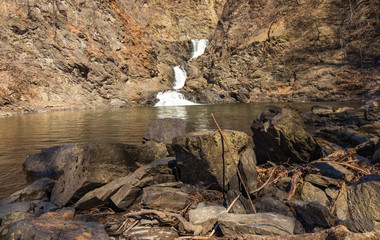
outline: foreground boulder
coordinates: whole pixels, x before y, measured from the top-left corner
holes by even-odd
[[[240,189],[240,186],[235,165],[219,132],[211,130],[190,133],[185,136],[178,137],[173,139],[173,148],[176,154],[177,161],[181,170],[181,178],[184,183],[205,185],[215,189],[225,189],[223,185],[228,186],[232,189]],[[234,159],[240,170],[241,174],[245,181],[249,191],[255,190],[257,185],[256,159],[253,149],[253,142],[244,132],[226,130],[224,134],[231,149]]]
[[[293,234],[295,227],[296,219],[292,217],[286,216],[276,213],[268,213],[246,214],[238,214],[226,213],[218,216],[218,222],[223,234],[228,236],[235,235],[249,234],[260,235],[277,235],[284,236]]]
[[[75,201],[82,197],[84,194],[118,178],[126,176],[133,172],[142,164],[153,161],[157,157],[167,156],[167,152],[164,145],[165,151],[160,150],[163,148],[154,148],[159,143],[153,143],[154,146],[140,147],[122,144],[102,144],[90,143],[85,146],[82,154],[78,155],[75,161],[69,160],[65,166],[64,174],[59,178],[52,191],[51,201],[56,205],[63,206],[67,204],[70,200]],[[145,149],[144,152],[139,150]]]
[[[168,182],[173,182],[178,180],[177,171],[175,170],[176,164],[174,158],[165,158],[156,160],[149,164],[142,166],[131,174],[127,176],[119,178],[101,187],[87,193],[75,203],[75,208],[82,209],[87,209],[112,202],[118,207],[122,209],[128,207],[133,204],[138,197],[142,194],[143,188],[151,185]]]
[[[309,161],[320,157],[321,149],[317,143],[305,129],[303,121],[297,112],[289,108],[284,108],[282,109],[276,106],[267,106],[258,119],[254,120],[251,129],[253,133],[253,138],[255,145],[255,151],[258,163],[264,163],[268,161],[279,163],[288,162],[288,161],[300,163]]]

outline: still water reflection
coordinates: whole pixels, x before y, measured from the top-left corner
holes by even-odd
[[[55,112],[27,115],[21,115],[4,118],[0,118],[0,198],[5,197],[18,190],[28,185],[26,177],[22,170],[22,164],[25,159],[26,155],[36,153],[42,149],[61,144],[94,142],[140,144],[146,128],[151,120],[170,117],[180,118],[192,122],[197,130],[216,128],[209,114],[213,113],[222,128],[243,131],[250,135],[250,125],[255,116],[259,114],[267,103],[249,104],[207,105],[166,107],[136,107],[105,110],[75,111]],[[309,110],[314,103],[299,103],[290,105],[301,110]],[[360,104],[334,103],[328,104],[338,107],[344,106],[359,107]]]

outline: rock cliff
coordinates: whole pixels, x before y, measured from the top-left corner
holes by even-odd
[[[284,1],[244,0],[163,0],[159,1],[89,0],[5,0],[0,2],[0,108],[4,111],[37,111],[47,109],[96,107],[141,104],[153,104],[156,92],[171,88],[174,76],[171,66],[186,63],[191,51],[190,38],[208,38],[210,43],[204,55],[188,62],[186,67],[189,77],[184,90],[194,96],[195,100],[206,103],[272,101],[345,100],[360,100],[378,96],[380,55],[379,18],[380,7],[375,0],[352,1],[334,0],[329,1],[311,0]]]

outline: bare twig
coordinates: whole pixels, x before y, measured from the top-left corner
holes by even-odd
[[[130,231],[132,228],[138,224],[139,220],[135,220],[124,232],[126,233]]]
[[[255,190],[250,193],[251,194],[253,194],[260,191],[262,189],[269,183],[272,176],[276,169],[276,167],[275,167],[270,174],[270,175],[265,183],[261,186]]]
[[[228,150],[233,163],[234,163],[236,169],[240,180],[242,184],[245,191],[246,192],[251,205],[253,212],[256,213],[256,208],[255,208],[251,198],[249,192],[241,175],[240,171],[234,158],[232,154],[231,150],[227,141],[224,135],[222,130],[216,120],[213,114],[214,113],[211,113],[212,119],[213,117],[214,122],[219,130],[219,131],[223,138]]]
[[[227,210],[227,213],[230,211],[238,199],[240,198],[241,194],[241,192],[231,203]],[[209,237],[212,237],[215,233],[215,232],[219,225],[217,222],[216,224],[212,231],[209,235]]]
[[[298,168],[294,173],[291,180],[291,188],[288,194],[285,199],[287,201],[288,201],[292,198],[295,193],[297,186],[297,182],[299,177],[300,177],[302,173]]]

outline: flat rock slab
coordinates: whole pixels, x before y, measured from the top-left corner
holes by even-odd
[[[327,206],[330,202],[327,196],[323,190],[315,186],[311,183],[309,182],[305,182],[302,189],[301,196],[304,201],[311,202],[317,202],[324,206]]]
[[[294,233],[296,219],[295,218],[275,213],[268,213],[246,214],[238,214],[226,213],[218,216],[218,222],[223,234],[229,236],[233,236],[245,234],[266,235],[279,235],[284,236],[289,235]]]
[[[190,133],[185,136],[173,138],[173,148],[176,154],[177,161],[181,170],[181,178],[184,183],[206,185],[210,185],[212,189],[223,189],[223,183],[230,186],[231,189],[240,189],[240,186],[235,165],[232,160],[223,139],[218,131],[210,130]],[[242,132],[226,130],[224,134],[231,149],[231,152],[241,172],[242,176],[245,180],[249,191],[255,190],[257,185],[256,158],[253,150],[253,143],[247,134]],[[223,160],[225,168],[223,172]]]
[[[335,179],[328,177],[316,174],[309,174],[305,177],[305,181],[309,182],[315,185],[321,186],[322,187],[326,187],[326,188],[330,186],[339,186],[339,181]]]
[[[1,205],[0,206],[0,220],[1,220],[8,214],[14,212],[22,212],[26,213],[29,212],[33,212],[34,208],[42,201],[35,200],[37,201],[18,202]]]
[[[181,184],[175,184],[169,183],[171,184],[163,183],[165,184],[160,184],[147,187],[143,189],[142,200],[141,199],[142,204],[151,209],[165,210],[170,211],[179,211],[184,209],[192,201],[189,194],[185,193],[181,191]]]
[[[227,209],[225,207],[221,206],[205,206],[207,207],[202,207],[195,209],[190,210],[188,214],[189,214],[189,219],[192,224],[196,225],[200,225],[204,228],[202,233],[204,234],[212,230],[220,215],[226,213],[227,213]]]
[[[353,179],[354,175],[351,171],[348,170],[344,167],[338,164],[331,162],[317,162],[309,164],[311,165],[311,166],[320,170],[322,174],[323,175],[336,179],[343,179],[347,181],[351,181]]]
[[[38,218],[30,218],[19,221],[13,224],[10,228],[7,235],[7,239],[49,239],[66,240],[79,239],[83,240],[87,239],[110,240],[109,236],[106,233],[102,224],[93,222],[68,221],[61,219],[56,219],[48,217],[47,218],[42,217]]]

